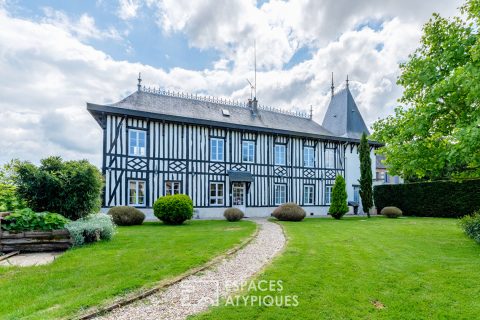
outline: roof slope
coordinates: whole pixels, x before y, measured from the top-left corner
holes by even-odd
[[[363,132],[364,132],[368,135],[370,134],[368,129],[349,89],[348,86],[339,92],[333,95],[322,123],[322,126],[337,136],[356,139],[360,139]]]
[[[270,130],[298,133],[302,133],[314,136],[333,136],[333,134],[308,117],[295,116],[291,114],[267,110],[259,107],[255,117],[250,108],[231,104],[227,104],[201,99],[189,98],[158,93],[146,92],[142,90],[135,92],[119,102],[104,106],[87,103],[87,109],[91,112],[99,111],[139,115],[145,113],[158,115],[161,118],[189,123],[196,123],[216,125],[220,125],[228,127],[241,127],[256,128],[261,131]],[[224,116],[224,110],[228,110],[229,116]]]

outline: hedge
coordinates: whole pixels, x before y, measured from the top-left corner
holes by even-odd
[[[471,179],[473,180],[453,181],[440,181],[413,183],[392,185],[380,185],[374,187],[374,200],[379,213],[385,206],[394,206],[400,208],[405,216],[444,217],[460,217],[471,214],[480,208],[480,179]]]

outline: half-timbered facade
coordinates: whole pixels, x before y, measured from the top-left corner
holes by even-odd
[[[268,216],[277,205],[287,202],[299,203],[310,215],[321,215],[327,213],[335,176],[342,175],[346,178],[349,201],[358,198],[358,181],[360,174],[357,147],[361,133],[368,131],[354,102],[348,87],[333,96],[323,124],[316,123],[310,115],[287,112],[258,106],[256,99],[241,103],[149,89],[139,85],[138,90],[118,103],[103,105],[88,103],[87,108],[103,129],[103,163],[102,170],[105,177],[105,186],[103,204],[106,208],[119,205],[137,206],[150,214],[155,199],[166,194],[185,193],[192,197],[197,217],[203,218],[221,217],[226,207],[237,207],[243,210],[247,216]],[[331,122],[337,130],[327,129],[328,117],[332,117]],[[343,126],[343,132],[336,126]],[[348,118],[354,113],[355,119]]]

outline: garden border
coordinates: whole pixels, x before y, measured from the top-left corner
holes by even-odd
[[[163,289],[165,289],[182,280],[206,269],[218,263],[225,258],[234,254],[247,245],[257,237],[260,229],[259,225],[255,222],[256,229],[254,233],[246,239],[236,246],[228,250],[224,253],[216,257],[202,265],[188,270],[180,275],[170,279],[164,279],[152,288],[145,291],[134,294],[131,296],[126,298],[120,299],[116,302],[105,307],[101,307],[96,310],[74,318],[78,320],[86,320],[94,318],[103,314],[132,303],[139,300],[147,297]]]

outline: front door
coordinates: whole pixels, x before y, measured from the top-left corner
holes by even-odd
[[[233,182],[232,187],[232,206],[239,209],[243,212],[245,213],[246,205],[246,189],[245,182]]]

